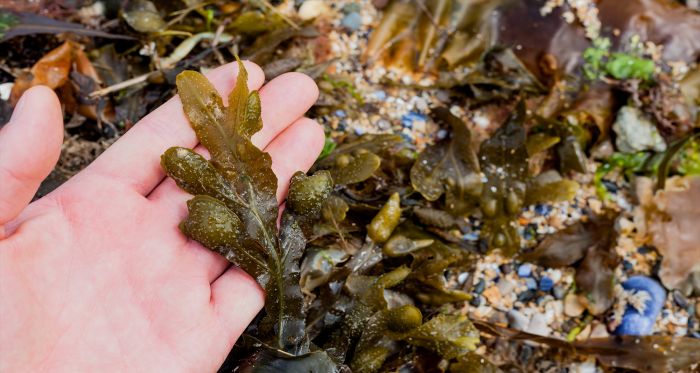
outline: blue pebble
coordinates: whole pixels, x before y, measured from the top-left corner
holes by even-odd
[[[360,14],[356,12],[352,12],[343,17],[341,21],[341,25],[345,28],[351,31],[357,31],[361,26],[362,22],[362,18]]]
[[[525,282],[528,290],[534,290],[538,288],[538,286],[537,282],[534,278],[530,277],[526,278]]]
[[[567,290],[565,287],[558,285],[559,286],[554,286],[553,290],[553,294],[556,299],[563,299],[566,294]]]
[[[344,118],[348,116],[347,115],[344,110],[336,110],[334,114],[338,117],[340,118]]]
[[[405,133],[401,133],[402,138],[408,143],[414,143],[415,141],[409,134]]]
[[[666,298],[666,293],[662,286],[654,280],[645,276],[633,276],[622,284],[624,289],[629,290],[645,291],[650,295],[650,299],[646,303],[645,311],[642,314],[632,307],[628,306],[623,316],[621,325],[613,332],[618,335],[630,335],[643,336],[651,334],[656,320],[660,312]]]
[[[523,231],[522,234],[523,239],[527,241],[534,239],[536,236],[537,226],[533,224],[528,224]]]
[[[530,277],[532,273],[532,267],[529,263],[524,263],[518,267],[518,271],[517,272],[519,277]]]
[[[536,213],[543,216],[548,216],[552,210],[552,206],[543,204],[536,204],[534,208],[535,212]]]
[[[446,138],[448,134],[447,130],[443,129],[439,129],[437,133],[437,138],[438,140],[442,140]]]
[[[627,271],[631,271],[633,268],[634,267],[632,263],[626,260],[623,260],[622,264],[623,270]]]
[[[379,101],[383,101],[385,100],[387,96],[385,91],[379,90],[380,91],[375,91],[373,96],[374,96],[375,99]]]
[[[469,232],[463,236],[463,239],[469,241],[478,241],[480,236],[478,232]]]
[[[548,292],[552,289],[554,285],[554,281],[550,278],[546,276],[543,276],[540,280],[539,286],[540,290],[545,291],[543,292]]]
[[[355,131],[354,129],[355,134],[359,136],[363,135],[366,131],[362,128],[355,128]]]
[[[361,9],[360,5],[356,3],[349,3],[345,5],[344,5],[341,10],[343,13],[344,14],[348,14],[354,12],[359,12]]]
[[[605,187],[609,193],[615,194],[617,193],[619,189],[617,185],[614,182],[604,179],[603,178],[602,183]]]
[[[413,112],[408,112],[401,117],[401,122],[404,128],[409,128],[409,129],[413,127],[413,123],[416,122],[420,121],[424,122],[428,119],[423,115],[419,113]]]

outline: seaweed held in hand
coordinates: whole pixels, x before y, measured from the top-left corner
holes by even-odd
[[[262,128],[260,97],[256,91],[250,92],[247,86],[247,73],[241,62],[236,85],[228,97],[229,106],[225,107],[216,90],[203,75],[192,71],[186,71],[177,76],[177,85],[184,110],[200,141],[211,153],[210,161],[187,148],[170,148],[162,157],[162,165],[166,172],[182,189],[195,196],[188,204],[189,214],[180,226],[184,234],[217,252],[252,275],[266,291],[265,317],[259,326],[269,338],[263,341],[277,349],[295,355],[309,353],[305,332],[305,319],[302,294],[299,284],[299,262],[307,242],[298,222],[300,216],[320,215],[321,205],[331,188],[330,178],[326,172],[306,178],[296,174],[292,181],[289,206],[281,220],[281,228],[277,230],[278,202],[276,198],[277,180],[271,168],[271,157],[251,143],[251,136]]]

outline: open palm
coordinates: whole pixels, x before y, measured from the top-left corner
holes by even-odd
[[[9,123],[0,131],[0,371],[114,371],[145,372],[216,371],[234,343],[263,305],[263,292],[249,275],[229,266],[225,260],[182,235],[176,226],[187,215],[185,201],[192,197],[177,188],[173,180],[165,179],[159,163],[160,155],[171,146],[197,147],[197,140],[185,117],[178,97],[172,99],[142,120],[81,173],[44,198],[26,206],[43,178],[48,174],[58,158],[63,132],[59,102],[52,91],[40,86],[26,92]],[[318,90],[311,79],[295,72],[280,76],[262,87],[264,77],[260,67],[246,62],[251,90],[260,88],[264,127],[252,140],[271,154],[279,183],[278,200],[283,201],[290,176],[296,171],[309,169],[323,145],[323,130],[313,121],[302,116],[317,98]],[[206,74],[224,98],[235,84],[237,66],[231,63]]]

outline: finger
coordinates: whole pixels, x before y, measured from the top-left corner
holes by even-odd
[[[253,143],[261,149],[265,148],[275,137],[299,118],[303,116],[317,100],[319,92],[315,83],[309,76],[299,73],[294,72],[281,75],[268,83],[260,91],[260,95],[262,107],[262,117],[264,125],[262,129],[252,137]]]
[[[81,178],[98,176],[106,177],[115,182],[119,182],[145,196],[162,181],[164,174],[160,165],[160,157],[170,146],[194,147],[198,142],[196,136],[184,114],[180,99],[176,96],[145,117],[97,159],[82,173],[78,175],[75,182]],[[227,97],[229,91],[234,87],[238,69],[237,63],[231,63],[208,72],[206,76],[212,83],[223,97]],[[250,62],[244,62],[248,75],[248,84],[250,89],[258,89],[264,81],[264,74],[259,66]]]
[[[36,86],[26,91],[18,103],[10,120],[0,131],[0,227],[15,218],[28,204],[37,190],[42,180],[47,177],[59,159],[63,137],[63,121],[60,103],[54,92],[46,86]]]
[[[278,178],[278,199],[280,203],[284,200],[291,176],[297,171],[307,171],[312,165],[323,147],[324,135],[322,127],[312,120],[307,118],[301,118],[273,140],[266,150],[270,155],[273,161],[272,167]],[[162,223],[175,226],[187,216],[186,201],[193,197],[180,189],[172,179],[167,179],[148,197],[152,202],[153,209],[162,212],[164,217]],[[195,257],[196,262],[203,263],[203,267],[210,281],[215,279],[228,267],[228,262],[219,255],[209,251],[200,246],[197,250],[193,250],[191,255]],[[206,150],[198,146],[195,151],[202,153]]]
[[[269,153],[273,161],[272,168],[278,179],[277,199],[281,203],[285,199],[291,177],[295,172],[300,171],[306,172],[313,164],[323,148],[325,140],[325,135],[323,129],[316,121],[303,117],[298,120],[273,140],[274,141],[264,150]]]
[[[230,348],[233,345],[264,305],[264,293],[254,279],[238,268],[232,267],[225,271],[211,286],[211,300],[216,316],[220,320],[222,328],[226,331],[225,335]]]

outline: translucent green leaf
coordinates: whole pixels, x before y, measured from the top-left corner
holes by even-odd
[[[241,247],[238,236],[242,227],[242,223],[239,218],[220,201],[209,196],[199,195],[187,202],[189,213],[186,219],[180,224],[180,228],[184,234],[201,243],[207,247],[223,253],[225,255],[230,253],[226,248]],[[243,260],[252,260],[251,265],[257,267],[259,263],[252,258],[245,256]]]
[[[334,181],[340,185],[344,185],[358,183],[366,180],[374,174],[381,164],[381,158],[373,153],[365,152],[354,156],[346,155],[339,157],[335,167],[331,168],[330,171]]]
[[[481,235],[487,239],[490,248],[500,248],[507,254],[513,255],[520,247],[520,238],[516,230],[516,220],[525,201],[526,187],[529,179],[528,168],[528,153],[526,145],[526,134],[523,125],[525,118],[525,107],[522,101],[505,124],[500,128],[486,141],[481,145],[479,157],[486,180],[481,197],[480,207],[485,220]]]
[[[324,202],[329,196],[333,187],[333,181],[328,171],[323,170],[317,172],[311,176],[307,176],[302,172],[298,172],[293,175],[287,198],[287,206],[292,209],[295,213],[303,216],[316,217],[320,214]]]
[[[451,139],[434,145],[424,150],[418,157],[411,170],[410,176],[413,187],[429,201],[435,201],[445,193],[445,203],[448,211],[456,215],[467,213],[474,201],[481,192],[481,180],[478,160],[471,145],[471,134],[465,123],[453,115],[445,108],[435,109],[435,115],[452,126],[452,134]]]
[[[466,316],[460,315],[453,315],[439,314],[422,325],[402,335],[397,338],[405,341],[412,345],[431,349],[446,359],[450,359],[462,356],[476,349],[476,347],[480,342],[479,333]]]
[[[568,179],[563,179],[555,170],[550,170],[535,177],[528,185],[527,190],[525,204],[529,205],[548,202],[550,203],[568,201],[574,198],[580,186],[576,181]]]

